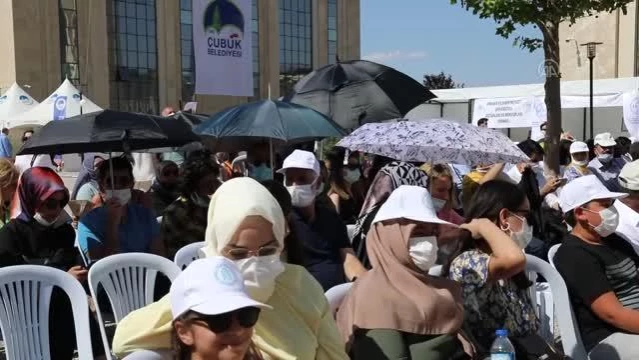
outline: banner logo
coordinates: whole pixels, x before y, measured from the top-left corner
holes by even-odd
[[[228,57],[241,58],[245,29],[245,22],[243,13],[237,5],[231,0],[214,0],[206,6],[203,16],[203,23],[204,31],[207,35],[208,54],[212,56]]]
[[[33,104],[33,100],[29,97],[25,95],[20,95],[19,97],[19,101],[24,104],[27,105],[31,105]]]

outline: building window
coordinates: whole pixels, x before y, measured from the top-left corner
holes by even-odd
[[[155,113],[159,112],[156,19],[156,0],[112,0],[107,3],[110,64],[110,100],[111,108],[116,110]]]
[[[338,46],[337,33],[338,29],[337,22],[337,0],[328,0],[328,63],[331,64],[335,63],[337,59],[337,44]]]
[[[193,22],[192,15],[192,0],[180,0],[181,57],[182,69],[182,100],[185,102],[192,101],[195,90],[195,61],[192,34],[193,29],[192,26]],[[254,95],[252,100],[259,98],[259,33],[258,0],[252,0],[252,19],[251,23],[252,29],[253,73],[254,81]]]
[[[291,93],[296,82],[304,76],[312,71],[312,0],[279,0],[279,24],[280,56],[280,96],[285,96]]]
[[[60,33],[61,55],[61,77],[63,81],[66,77],[76,86],[80,86],[80,72],[78,42],[77,2],[76,0],[59,0],[60,22]]]

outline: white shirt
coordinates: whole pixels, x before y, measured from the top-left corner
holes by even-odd
[[[15,160],[14,165],[21,175],[25,170],[26,170],[32,167],[31,162],[33,159],[33,155],[18,155]],[[36,156],[36,158],[33,164],[33,167],[48,167],[54,170],[58,167],[50,161],[52,160],[49,155],[41,154]]]
[[[615,233],[631,244],[637,254],[639,254],[639,213],[638,213],[619,200],[615,200],[614,205],[619,214],[619,223]]]
[[[553,192],[548,194],[544,197],[544,201],[547,206],[556,210],[559,206],[559,202],[558,193]],[[522,176],[517,166],[513,166],[505,173],[510,180],[518,185],[522,178]],[[540,191],[547,181],[542,171],[535,171],[536,180],[537,180]]]

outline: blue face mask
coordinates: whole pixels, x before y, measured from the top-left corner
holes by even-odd
[[[250,167],[251,168],[249,172],[249,177],[261,182],[261,181],[272,180],[273,176],[271,168],[269,167],[265,164],[260,164],[262,165]]]

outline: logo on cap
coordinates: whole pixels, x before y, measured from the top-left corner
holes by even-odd
[[[221,264],[216,270],[216,274],[215,275],[218,282],[224,285],[232,285],[237,282],[237,278],[235,272],[229,266],[225,264]]]

